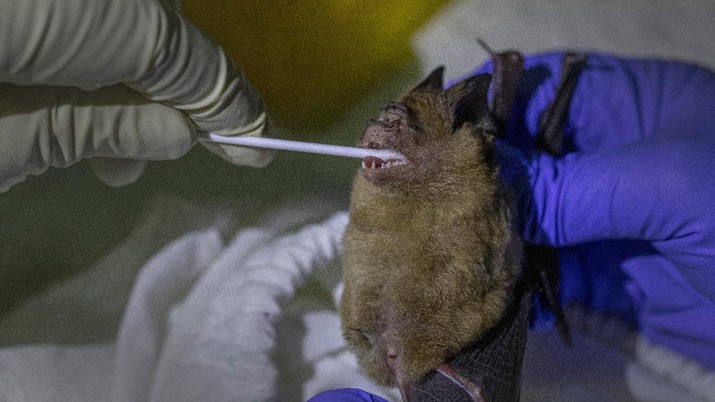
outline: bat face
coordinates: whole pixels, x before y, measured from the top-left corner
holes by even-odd
[[[442,89],[443,68],[439,68],[399,102],[389,102],[381,111],[377,119],[371,120],[359,139],[358,146],[366,148],[393,149],[405,156],[406,160],[383,160],[373,157],[364,158],[360,175],[373,184],[399,190],[413,190],[417,187],[448,180],[450,174],[454,174],[456,165],[470,162],[466,159],[477,159],[478,155],[463,155],[466,147],[476,152],[480,142],[491,136],[484,130],[480,131],[481,138],[476,138],[478,116],[488,116],[486,98],[490,77],[486,75],[478,76],[447,90]],[[458,133],[464,124],[473,124],[470,130]]]
[[[368,157],[363,160],[363,167],[360,173],[367,180],[380,185],[390,184],[397,185],[415,180],[424,175],[430,164],[425,152],[419,147],[424,138],[420,138],[424,130],[415,111],[410,109],[404,103],[390,102],[381,112],[377,120],[372,120],[363,133],[359,141],[359,146],[366,148],[391,148],[405,155],[407,159],[403,161],[395,160],[383,160],[373,157]]]

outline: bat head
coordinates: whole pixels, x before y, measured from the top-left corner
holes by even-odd
[[[438,183],[444,184],[461,175],[468,174],[477,164],[483,168],[495,168],[493,138],[496,128],[489,109],[487,98],[491,77],[487,74],[473,76],[447,89],[443,89],[443,67],[438,67],[399,102],[389,102],[381,111],[377,119],[370,120],[359,139],[358,146],[366,148],[393,149],[404,155],[407,160],[384,160],[374,157],[365,157],[360,175],[368,181],[380,186],[412,191]]]

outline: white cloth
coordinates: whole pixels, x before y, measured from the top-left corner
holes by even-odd
[[[225,224],[220,217],[203,229],[195,229],[153,253],[150,239],[170,238],[165,208],[161,208],[92,270],[29,301],[0,322],[0,332],[22,328],[16,340],[0,350],[0,401],[251,401],[304,401],[323,390],[347,387],[361,388],[398,402],[398,391],[377,386],[359,370],[356,360],[343,341],[336,307],[340,291],[340,242],[348,214],[341,211],[319,224],[299,224],[297,230],[287,230],[309,214],[298,210],[277,211],[275,217],[291,216],[294,220],[277,219],[256,228],[242,230],[228,244],[223,241],[220,228]],[[634,335],[605,321],[573,317],[572,326],[588,330],[574,333],[574,347],[564,348],[555,332],[537,333],[530,336],[525,359],[523,401],[618,400],[668,400],[661,397],[677,395],[682,401],[698,401],[715,387],[714,374],[700,371],[690,362],[651,347],[640,338],[637,352],[623,347],[634,344]],[[672,362],[658,374],[638,362],[645,359]],[[668,378],[687,371],[688,388]],[[17,341],[26,339],[38,339],[33,345]],[[618,342],[602,343],[604,337]]]
[[[270,360],[274,343],[273,322],[280,312],[279,299],[288,299],[312,268],[335,258],[340,234],[346,221],[346,214],[339,214],[321,226],[308,227],[294,234],[280,235],[267,228],[244,230],[226,247],[216,227],[194,232],[174,241],[147,261],[137,277],[123,315],[115,342],[83,345],[44,344],[11,346],[0,350],[0,401],[84,400],[138,401],[143,400],[268,400],[275,395],[276,370]],[[43,306],[42,299],[65,305],[75,292],[56,290],[41,296],[1,323],[5,329]],[[67,284],[63,288],[85,288],[87,293],[93,293],[91,287],[103,264]],[[138,243],[131,238],[125,246],[133,249]],[[76,317],[75,326],[88,325]],[[149,232],[140,230],[136,237],[142,237]]]
[[[469,72],[490,58],[487,52],[478,45],[476,38],[481,38],[495,50],[514,49],[527,53],[550,51],[557,49],[589,49],[629,56],[677,58],[715,68],[715,42],[701,39],[715,37],[715,24],[711,23],[715,12],[715,3],[709,0],[679,0],[655,2],[650,0],[600,0],[540,0],[536,1],[504,0],[499,1],[479,0],[456,0],[447,6],[413,37],[412,44],[425,73],[440,65],[446,65],[445,79],[455,79]]]

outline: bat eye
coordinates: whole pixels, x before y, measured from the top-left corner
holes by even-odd
[[[416,124],[413,124],[409,126],[412,131],[417,132],[423,132],[422,127]]]

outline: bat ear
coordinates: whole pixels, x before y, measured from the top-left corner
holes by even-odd
[[[491,80],[491,75],[487,74],[481,74],[466,79],[456,84],[445,91],[446,99],[454,119],[453,126],[453,130],[459,129],[462,125],[468,122],[475,124],[478,127],[493,132],[497,131],[496,125],[490,112],[487,96]]]
[[[439,91],[443,89],[443,84],[444,66],[439,66],[434,70],[430,73],[428,77],[414,88],[413,91],[418,90],[432,90]]]

